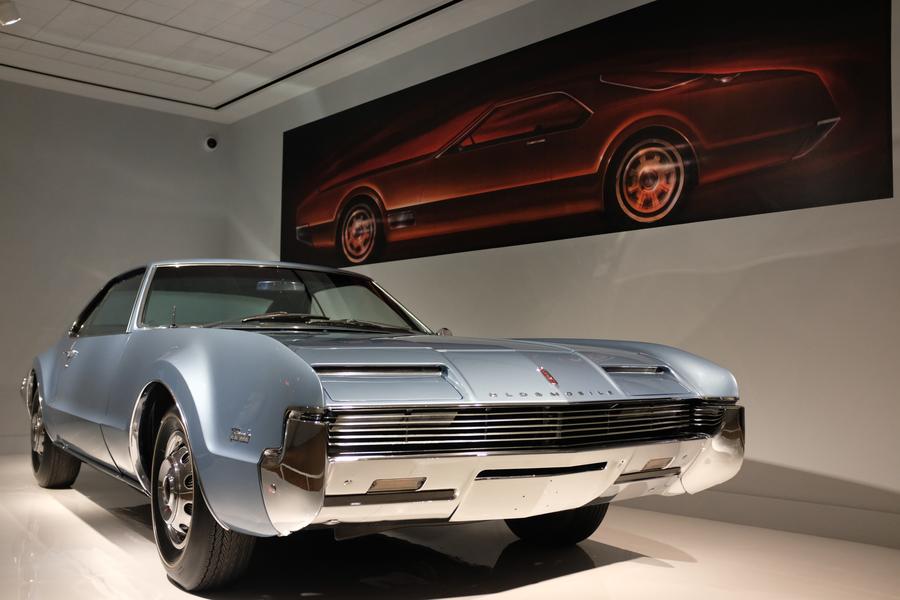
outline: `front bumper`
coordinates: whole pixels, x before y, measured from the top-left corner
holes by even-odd
[[[435,521],[458,522],[528,517],[577,507],[650,495],[673,495],[698,492],[731,479],[740,469],[744,452],[744,408],[736,405],[727,407],[721,426],[714,435],[695,439],[654,442],[580,451],[511,452],[481,452],[416,456],[328,457],[326,423],[293,410],[287,418],[283,448],[266,450],[260,464],[262,495],[273,527],[283,536],[312,524],[330,525],[406,521]],[[424,483],[416,491],[370,492],[376,480],[423,479]]]

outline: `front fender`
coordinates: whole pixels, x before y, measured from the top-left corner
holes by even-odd
[[[168,349],[150,362],[142,378],[146,382],[156,382],[166,387],[174,400],[185,424],[201,490],[214,517],[225,527],[254,535],[273,535],[277,533],[268,518],[261,494],[258,466],[264,450],[282,445],[286,413],[292,408],[318,409],[324,406],[322,389],[318,377],[306,363],[283,345],[264,335],[238,331],[185,329],[140,331],[133,351],[127,356],[128,362],[141,363],[141,354],[154,354],[164,347]],[[232,429],[238,430],[241,435],[232,435]],[[123,364],[126,373],[130,364]]]

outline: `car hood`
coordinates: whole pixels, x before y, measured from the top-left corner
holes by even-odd
[[[624,349],[591,341],[591,345],[567,344],[542,341],[468,338],[444,336],[365,334],[353,332],[281,332],[266,334],[285,345],[313,368],[321,379],[327,402],[336,404],[509,403],[583,402],[697,395],[696,391],[669,366],[651,354],[637,349]]]

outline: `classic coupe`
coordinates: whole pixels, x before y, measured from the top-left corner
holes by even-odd
[[[574,78],[550,90],[532,91],[449,115],[439,126],[361,158],[336,159],[336,165],[296,207],[296,241],[324,252],[337,251],[344,262],[357,265],[374,258],[385,244],[580,215],[601,214],[624,227],[659,222],[676,210],[692,187],[797,159],[811,152],[840,121],[831,95],[816,72],[783,69],[712,74],[680,72],[612,73]]]
[[[659,344],[581,339],[472,339],[436,334],[368,277],[340,270],[284,263],[197,260],[155,263],[115,276],[91,300],[55,346],[36,357],[22,383],[22,396],[31,418],[31,461],[38,485],[51,489],[71,486],[84,462],[150,496],[154,537],[163,566],[172,580],[189,591],[218,586],[238,576],[247,565],[257,537],[287,535],[307,528],[331,528],[341,538],[412,525],[504,520],[515,535],[538,544],[573,545],[594,533],[612,502],[647,495],[693,494],[734,477],[744,458],[744,419],[732,373],[698,356]]]

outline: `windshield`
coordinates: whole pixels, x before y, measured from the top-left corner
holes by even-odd
[[[348,274],[265,266],[197,265],[199,266],[157,267],[150,285],[142,314],[142,325],[147,327],[176,326],[234,326],[251,328],[296,326],[322,328],[327,327],[370,328],[422,332],[419,326],[398,306],[368,279]]]

